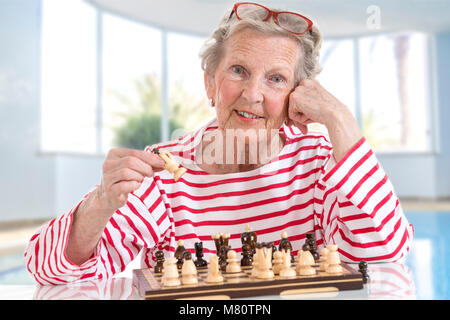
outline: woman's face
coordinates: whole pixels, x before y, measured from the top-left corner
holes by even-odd
[[[226,42],[223,56],[212,78],[205,73],[205,84],[208,96],[214,100],[220,129],[234,129],[255,130],[264,129],[271,130],[280,128],[287,117],[288,96],[294,88],[296,63],[298,55],[298,46],[295,40],[283,36],[267,35],[251,29],[245,29],[230,37]]]

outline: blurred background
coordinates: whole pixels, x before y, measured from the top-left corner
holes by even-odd
[[[207,105],[199,56],[200,48],[224,14],[228,14],[234,2],[222,0],[0,0],[0,284],[23,284],[34,283],[25,273],[21,260],[26,242],[40,224],[69,210],[101,179],[101,167],[107,151],[113,147],[143,148],[150,144],[175,138],[198,127],[215,115]],[[450,93],[450,1],[438,0],[340,0],[279,0],[258,2],[272,7],[297,11],[312,19],[323,33],[324,41],[321,51],[322,72],[318,78],[322,85],[350,108],[392,182],[408,217],[416,231],[416,246],[408,257],[421,298],[448,297],[447,267],[450,202]],[[438,264],[442,274],[430,274]],[[326,130],[318,125],[312,127],[318,130]]]

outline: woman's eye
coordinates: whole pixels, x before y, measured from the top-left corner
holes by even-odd
[[[273,82],[280,83],[285,80],[283,78],[283,77],[275,75],[276,76],[272,76],[271,79]]]
[[[243,68],[239,66],[233,66],[232,68],[233,72],[234,72],[238,74],[243,74],[244,72]]]

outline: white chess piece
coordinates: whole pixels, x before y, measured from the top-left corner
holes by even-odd
[[[181,272],[182,278],[182,283],[185,284],[189,285],[198,283],[197,274],[197,270],[195,265],[192,259],[184,259],[184,260]]]
[[[303,250],[299,251],[299,256],[297,268],[296,270],[298,275],[307,276],[311,275],[315,275],[316,273],[315,269],[312,267],[315,263],[314,258],[310,251],[308,250]]]
[[[337,252],[338,246],[336,245],[328,245],[327,248],[329,252],[327,256],[327,261],[328,265],[326,269],[326,272],[331,274],[335,274],[342,273],[343,271],[342,266],[339,264],[341,263],[338,251]]]
[[[274,252],[273,257],[273,262],[272,260],[273,265],[272,270],[274,274],[274,275],[278,275],[283,267],[283,252],[278,250]]]
[[[171,287],[175,286],[179,286],[181,283],[180,284],[178,269],[176,263],[177,259],[173,257],[169,257],[171,258],[167,258],[164,264],[164,269],[162,279],[161,279],[163,286],[167,286]]]
[[[227,261],[226,272],[229,273],[237,273],[241,272],[240,260],[237,257],[236,251],[233,250],[229,250],[227,253]]]
[[[329,251],[325,246],[320,252],[320,263],[319,270],[325,272],[327,267],[328,267],[327,257],[329,253]]]
[[[223,277],[220,272],[219,267],[218,258],[217,254],[210,257],[210,259],[208,269],[208,273],[207,275],[206,282],[211,283],[218,283],[223,282]]]
[[[283,262],[282,267],[279,273],[280,277],[286,278],[291,277],[295,277],[296,275],[296,271],[292,268],[291,267],[291,259],[290,250],[288,250],[282,252],[282,256]]]
[[[256,275],[257,279],[272,279],[274,278],[274,274],[272,270],[272,248],[263,247],[258,250],[260,250],[260,254],[258,258],[259,259],[258,264],[258,271]]]

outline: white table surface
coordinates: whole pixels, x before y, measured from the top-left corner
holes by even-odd
[[[51,286],[29,285],[0,285],[0,300],[30,300],[34,299],[39,300],[133,300],[142,299],[133,285],[131,277],[127,274],[122,274],[122,276],[102,281],[89,281],[64,285]],[[369,269],[370,281],[360,290],[352,290],[336,292],[287,296],[282,297],[282,299],[370,299],[386,299],[390,300],[397,299],[416,299],[416,291],[412,274],[408,267],[401,263],[381,263],[379,264],[369,264]],[[249,298],[257,300],[281,299],[279,295]]]

